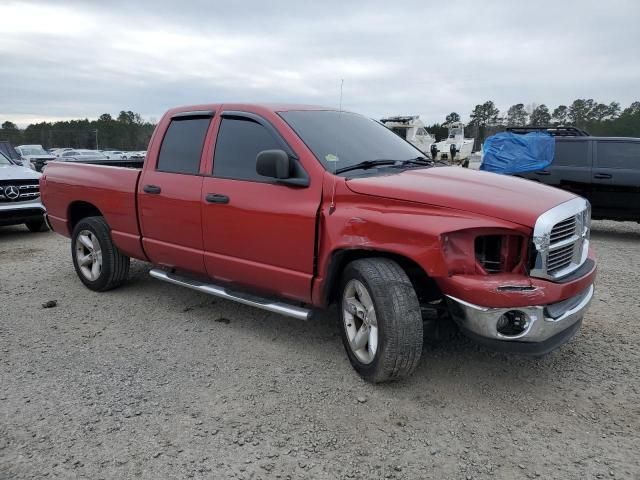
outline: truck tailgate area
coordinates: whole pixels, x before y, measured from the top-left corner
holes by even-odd
[[[92,209],[98,210],[105,218],[112,230],[112,237],[117,246],[126,253],[139,258],[142,253],[136,207],[137,184],[141,173],[141,169],[74,163],[51,162],[47,166],[40,182],[42,200],[46,208],[49,221],[54,231],[69,237],[73,229],[75,213]]]

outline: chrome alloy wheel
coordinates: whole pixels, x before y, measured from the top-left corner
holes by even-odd
[[[364,285],[358,279],[351,279],[346,285],[344,290],[342,302],[344,325],[351,350],[358,360],[364,364],[369,364],[374,360],[378,346],[378,327],[374,304],[369,293]]]
[[[77,237],[76,241],[75,250],[76,260],[79,268],[84,277],[90,281],[94,281],[98,279],[102,270],[102,252],[100,244],[95,234],[88,230],[82,230]]]

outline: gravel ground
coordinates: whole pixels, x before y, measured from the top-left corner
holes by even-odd
[[[377,386],[364,383],[351,369],[341,343],[333,311],[307,324],[162,283],[149,277],[147,263],[133,263],[131,281],[122,288],[100,295],[83,288],[71,265],[68,240],[51,233],[31,234],[21,227],[0,228],[0,478],[257,478],[506,478],[640,478],[640,336],[637,324],[640,313],[640,225],[595,221],[593,239],[601,262],[596,297],[579,334],[571,343],[541,360],[491,353],[462,338],[426,348],[415,376],[399,383]],[[43,308],[43,302],[57,300],[55,308]]]

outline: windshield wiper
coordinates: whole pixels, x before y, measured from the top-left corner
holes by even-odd
[[[399,162],[396,160],[389,160],[382,159],[378,160],[368,160],[354,164],[355,165],[348,166],[334,170],[334,174],[338,174],[354,170],[365,169],[373,168],[377,166],[390,165],[394,165]]]
[[[398,162],[398,167],[403,167],[407,165],[408,164],[424,166],[431,166],[435,163],[433,160],[423,156],[419,156],[411,159],[403,160]]]

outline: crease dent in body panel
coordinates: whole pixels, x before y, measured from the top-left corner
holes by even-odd
[[[352,217],[346,222],[344,230],[344,237],[346,241],[350,244],[355,245],[367,245],[371,243],[371,241],[364,231],[364,227],[369,223],[361,217]]]

